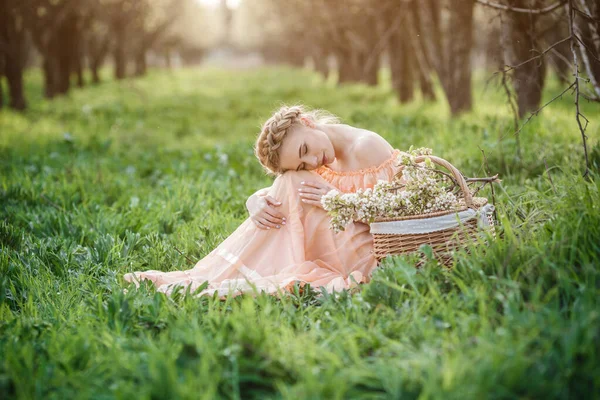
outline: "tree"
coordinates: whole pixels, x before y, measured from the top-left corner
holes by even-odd
[[[472,73],[471,62],[471,53],[473,42],[472,36],[473,32],[473,16],[474,0],[462,0],[458,2],[453,2],[453,6],[449,11],[449,28],[454,34],[450,40],[447,47],[449,51],[447,58],[448,62],[448,68],[446,78],[445,90],[452,114],[457,115],[472,108],[472,94],[471,77]]]
[[[25,31],[22,17],[14,2],[7,0],[0,0],[0,83],[3,74],[6,78],[8,85],[10,99],[9,104],[10,107],[17,110],[22,110],[26,108],[26,103],[23,90],[23,69],[25,61],[26,48],[25,43]],[[3,104],[3,99],[2,86],[0,85],[0,108]]]
[[[531,58],[532,54],[539,53],[542,49],[538,27],[541,16],[533,14],[509,12],[507,16],[507,23],[503,32],[507,37],[506,43],[510,44],[507,50],[508,55],[507,59],[510,65],[517,65]],[[527,63],[514,70],[513,83],[516,94],[518,115],[520,118],[539,108],[546,75],[546,62],[543,57],[536,62]],[[537,8],[542,5],[540,0],[510,0],[509,5],[516,7],[528,7]]]

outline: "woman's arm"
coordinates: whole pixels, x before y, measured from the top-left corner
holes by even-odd
[[[258,190],[250,196],[249,197],[246,202],[246,207],[249,211],[250,210],[249,206],[255,203],[257,198],[266,196],[270,187],[266,187],[268,188],[263,188]]]
[[[286,223],[284,215],[274,208],[279,206],[282,203],[268,195],[270,187],[261,189],[250,196],[246,202],[246,207],[249,213],[251,219],[259,229],[279,228]]]

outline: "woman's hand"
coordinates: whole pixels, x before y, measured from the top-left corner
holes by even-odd
[[[283,204],[269,195],[259,196],[261,195],[253,195],[246,204],[250,215],[250,218],[258,228],[267,230],[273,228],[279,229],[281,226],[286,224],[286,219],[282,213],[275,208]]]
[[[298,189],[301,200],[303,203],[313,205],[318,207],[323,208],[321,201],[321,197],[331,190],[336,188],[332,185],[318,182],[304,181],[300,183],[305,186]]]

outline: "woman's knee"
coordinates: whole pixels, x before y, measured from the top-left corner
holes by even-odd
[[[302,186],[302,182],[307,181],[312,181],[314,182],[324,180],[320,175],[315,172],[307,170],[293,171],[290,170],[285,172],[276,179],[275,182],[276,184],[279,179],[279,184],[286,185],[291,185],[298,188]]]
[[[287,171],[277,177],[271,187],[269,194],[279,200],[279,197],[283,197],[291,192],[296,193],[299,188],[303,187],[302,182],[307,181],[311,181],[315,182],[323,179],[318,173],[305,170],[299,171]]]

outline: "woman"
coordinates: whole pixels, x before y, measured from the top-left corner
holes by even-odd
[[[282,106],[263,126],[255,147],[255,154],[267,172],[277,176],[271,187],[262,189],[251,195],[246,204],[250,216],[224,241],[189,270],[165,272],[156,270],[140,271],[125,274],[124,279],[139,286],[139,280],[147,279],[153,282],[158,291],[170,294],[176,286],[189,287],[192,292],[206,281],[210,284],[196,295],[212,295],[216,292],[222,298],[247,292],[256,294],[262,291],[272,294],[289,291],[297,280],[302,285],[309,282],[313,288],[325,287],[328,292],[350,288],[361,282],[368,282],[377,263],[372,250],[373,244],[368,224],[352,223],[344,231],[336,234],[329,227],[329,218],[320,203],[321,197],[334,187],[343,192],[353,192],[360,188],[373,187],[380,179],[391,180],[401,168],[394,163],[400,152],[376,133],[342,124],[334,117],[320,110],[307,111],[303,106]]]

